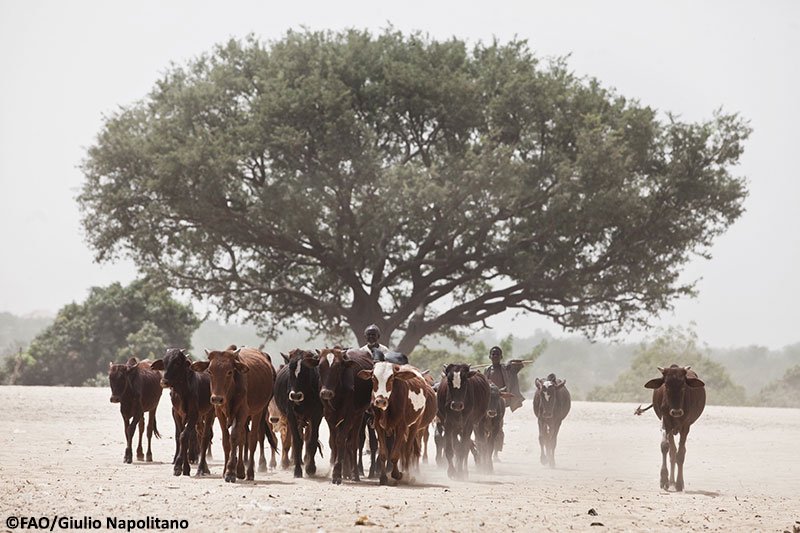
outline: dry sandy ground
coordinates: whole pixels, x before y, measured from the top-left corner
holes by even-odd
[[[684,494],[659,490],[660,442],[659,422],[650,410],[642,418],[631,415],[635,405],[574,402],[560,436],[555,470],[540,466],[531,403],[506,418],[507,445],[493,476],[471,473],[469,481],[454,482],[433,465],[424,465],[414,485],[382,488],[373,481],[332,486],[327,477],[327,452],[317,477],[295,480],[287,470],[256,474],[256,482],[225,483],[220,479],[222,454],[217,429],[210,478],[174,477],[170,464],[174,443],[169,398],[165,392],[157,418],[163,438],[154,442],[154,463],[123,464],[124,440],[118,406],[109,403],[109,390],[86,388],[0,387],[0,517],[4,528],[8,515],[88,517],[101,520],[105,530],[107,517],[187,519],[190,530],[317,531],[353,530],[359,517],[366,517],[364,529],[395,528],[405,531],[471,531],[488,530],[545,531],[688,531],[792,531],[800,522],[800,410],[709,406],[689,435]]]

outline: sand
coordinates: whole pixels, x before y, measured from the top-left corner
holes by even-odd
[[[792,531],[800,522],[800,410],[708,406],[688,438],[684,493],[667,492],[659,489],[660,449],[659,421],[651,411],[635,418],[632,404],[574,402],[560,434],[555,470],[540,465],[536,425],[529,399],[522,409],[506,417],[506,445],[493,475],[479,475],[471,464],[469,481],[452,481],[433,464],[424,465],[414,484],[380,488],[374,480],[332,486],[329,480],[328,450],[316,477],[297,480],[286,470],[258,473],[254,482],[225,483],[221,478],[222,450],[217,426],[210,478],[174,477],[170,463],[174,449],[174,431],[168,394],[164,392],[158,414],[158,426],[164,438],[153,442],[154,463],[123,464],[124,442],[122,422],[117,405],[109,403],[108,388],[0,387],[0,517],[5,528],[8,516],[63,516],[88,525],[100,523],[105,531],[108,518],[185,520],[190,531],[339,531],[391,529],[406,531],[567,531]],[[436,453],[431,439],[430,454]]]

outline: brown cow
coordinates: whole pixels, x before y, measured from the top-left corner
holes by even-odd
[[[160,372],[151,370],[151,362],[147,360],[141,361],[132,356],[125,364],[109,363],[109,381],[112,393],[110,399],[111,403],[119,403],[124,425],[124,429],[127,443],[124,458],[124,463],[132,463],[132,441],[137,424],[139,428],[139,438],[137,450],[137,460],[142,461],[152,462],[151,441],[153,435],[160,438],[156,423],[156,411],[162,392],[159,382],[161,378]],[[142,447],[142,443],[144,428],[144,411],[149,413],[147,429],[147,446],[146,460]]]
[[[214,406],[221,430],[226,463],[224,476],[225,482],[235,482],[236,478],[254,480],[255,462],[255,450],[266,429],[266,413],[268,404],[272,396],[275,373],[269,355],[254,348],[237,348],[233,345],[222,351],[206,351],[208,361],[193,362],[191,368],[197,371],[207,371],[211,378],[211,402]],[[247,422],[252,420],[252,428],[248,435]],[[244,460],[249,461],[245,475]]]
[[[292,434],[288,427],[288,422],[286,416],[281,413],[276,402],[276,398],[273,397],[268,406],[268,422],[274,435],[280,437],[281,457],[281,469],[287,469],[291,464],[289,454],[292,444]],[[269,467],[274,470],[277,466],[276,455],[274,448],[271,452],[271,458],[269,463]]]
[[[657,367],[663,376],[649,380],[644,386],[653,390],[653,407],[656,414],[662,421],[662,466],[660,474],[660,487],[667,491],[670,483],[674,484],[676,491],[682,491],[684,487],[683,467],[686,451],[685,445],[691,424],[697,420],[704,410],[706,395],[703,382],[689,366],[680,367],[674,364],[667,368]],[[666,462],[667,451],[670,457],[670,469],[668,477]],[[676,451],[674,436],[680,434],[679,446]],[[677,462],[678,470],[677,481],[675,477],[675,468]]]
[[[430,424],[436,413],[435,395],[418,370],[410,365],[398,365],[388,362],[376,362],[373,369],[362,370],[356,375],[363,380],[372,380],[372,392],[373,422],[378,441],[378,469],[380,485],[389,483],[386,471],[388,461],[392,464],[392,479],[401,480],[403,476],[397,464],[406,471],[419,460],[421,434],[424,427]]]
[[[373,368],[373,361],[369,352],[356,349],[347,351],[337,348],[326,348],[308,363],[319,367],[320,385],[320,396],[323,406],[324,416],[329,427],[332,468],[332,484],[341,484],[343,476],[348,476],[354,481],[358,481],[360,477],[358,469],[357,453],[364,414],[370,405],[372,387],[369,382],[355,377],[360,370],[369,370]]]

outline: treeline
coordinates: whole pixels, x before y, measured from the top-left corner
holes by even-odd
[[[800,342],[777,351],[758,346],[741,348],[713,349],[705,346],[691,329],[668,329],[644,343],[591,342],[581,337],[556,338],[540,330],[527,337],[508,336],[500,339],[492,331],[483,331],[458,345],[448,338],[432,337],[410,355],[412,363],[437,375],[442,366],[450,362],[462,361],[477,365],[487,365],[489,348],[497,344],[503,349],[505,362],[513,358],[531,361],[520,374],[521,387],[530,389],[534,377],[543,377],[552,372],[567,380],[573,398],[580,400],[649,403],[650,393],[641,386],[649,379],[658,375],[657,367],[674,363],[692,366],[707,384],[710,404],[800,407]],[[23,318],[0,312],[0,383],[62,385],[104,384],[109,361],[123,361],[127,356],[158,357],[166,346],[187,347],[194,358],[204,359],[203,348],[218,349],[229,344],[265,347],[277,364],[281,362],[279,352],[287,352],[294,347],[315,348],[332,345],[334,341],[309,337],[301,331],[286,332],[276,340],[267,342],[253,326],[204,321],[201,325],[189,307],[172,300],[168,293],[140,281],[125,287],[115,284],[106,288],[94,288],[86,302],[64,306],[55,319]]]

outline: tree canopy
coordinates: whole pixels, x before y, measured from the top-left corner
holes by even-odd
[[[289,33],[279,41],[233,40],[184,65],[172,65],[147,96],[108,116],[82,167],[86,178],[79,198],[88,239],[101,261],[129,255],[145,274],[213,303],[224,315],[250,319],[271,335],[301,321],[314,333],[338,338],[376,322],[400,351],[409,352],[431,333],[455,335],[505,310],[538,313],[571,330],[614,333],[643,323],[678,297],[694,293],[694,282],[679,281],[680,268],[696,254],[707,256],[712,241],[740,216],[746,192],[744,179],[731,174],[751,130],[739,116],[717,112],[707,122],[687,123],[622,96],[595,80],[576,76],[561,59],[541,62],[523,41],[468,44],[456,38],[441,42],[420,34],[405,35],[390,29],[376,36],[364,31]]]
[[[27,385],[81,385],[98,374],[107,372],[109,362],[122,362],[130,356],[144,358],[162,354],[166,346],[188,347],[193,332],[200,323],[190,308],[174,300],[166,290],[160,289],[148,282],[140,280],[124,287],[118,283],[105,287],[93,287],[85,303],[72,303],[62,308],[51,325],[35,337],[26,351],[5,361],[4,381]]]

